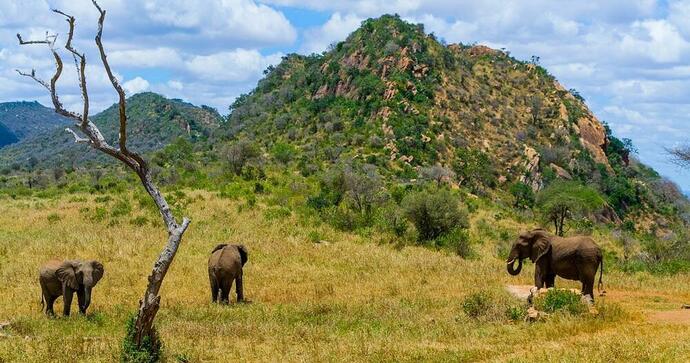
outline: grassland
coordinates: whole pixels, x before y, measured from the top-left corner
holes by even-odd
[[[401,247],[387,242],[373,231],[369,236],[340,233],[314,219],[269,212],[261,199],[252,208],[240,201],[220,198],[209,192],[188,192],[191,202],[186,209],[193,221],[164,285],[162,306],[157,320],[168,361],[210,362],[241,361],[580,361],[592,362],[631,361],[690,361],[689,321],[655,318],[655,311],[674,311],[690,299],[689,275],[655,276],[643,272],[630,275],[608,270],[605,276],[609,295],[598,300],[599,317],[555,316],[543,323],[510,322],[499,308],[493,309],[482,319],[472,319],[463,312],[462,301],[467,295],[482,290],[492,293],[496,307],[518,303],[504,292],[505,284],[530,284],[532,268],[529,264],[519,277],[510,277],[495,252],[498,241],[483,235],[480,225],[501,226],[515,231],[528,227],[481,212],[474,214],[471,233],[477,258],[466,260],[451,254],[420,247]],[[126,320],[135,310],[152,263],[165,238],[154,213],[125,195],[132,207],[118,219],[93,217],[104,204],[115,205],[88,194],[46,198],[0,199],[0,320],[11,324],[0,331],[0,362],[108,362],[118,360]],[[105,263],[106,274],[95,290],[88,316],[48,319],[41,312],[37,266],[51,258],[93,258]],[[215,244],[226,241],[243,243],[250,249],[250,260],[245,269],[245,293],[251,304],[225,306],[211,305],[206,272],[207,255]],[[557,286],[574,287],[578,285],[559,280]],[[606,247],[609,243],[605,237],[595,236]]]

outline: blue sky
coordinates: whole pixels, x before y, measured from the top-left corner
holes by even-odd
[[[223,114],[235,97],[252,89],[268,65],[278,63],[284,54],[320,52],[333,42],[342,40],[365,19],[388,13],[398,13],[408,21],[425,24],[425,28],[449,43],[477,43],[508,50],[520,60],[539,55],[542,64],[567,88],[577,89],[600,119],[609,123],[617,136],[631,138],[639,150],[639,158],[676,182],[685,190],[690,190],[690,174],[669,163],[663,148],[678,145],[690,140],[690,1],[615,0],[578,2],[555,0],[496,0],[476,1],[454,0],[347,0],[337,1],[309,0],[101,0],[100,4],[108,11],[104,39],[113,67],[129,94],[147,90],[218,108]],[[88,0],[1,0],[0,5],[0,102],[36,99],[47,105],[49,101],[43,90],[17,75],[14,70],[36,68],[37,74],[48,78],[53,64],[45,47],[17,47],[15,33],[40,38],[48,31],[66,34],[64,20],[48,11],[52,6],[77,16],[76,44],[91,60],[87,75],[94,109],[101,110],[116,101],[92,46],[97,14]],[[65,105],[76,107],[81,101],[75,85],[75,73],[65,74],[61,89]]]

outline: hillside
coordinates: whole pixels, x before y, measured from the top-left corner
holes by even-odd
[[[4,124],[19,140],[35,136],[43,132],[57,129],[69,124],[68,120],[57,114],[50,108],[48,108],[35,101],[31,102],[22,101],[24,102],[14,102],[0,103],[0,124]]]
[[[193,140],[206,138],[220,123],[221,117],[215,110],[205,107],[197,107],[179,100],[171,99],[152,93],[140,93],[129,98],[127,106],[128,114],[129,146],[134,150],[145,153],[160,149],[178,137],[183,136]],[[17,164],[24,165],[31,159],[32,168],[44,169],[59,166],[73,166],[82,164],[86,161],[98,160],[102,162],[109,159],[82,145],[75,145],[73,137],[64,131],[64,127],[46,129],[0,150],[0,163],[7,165]],[[92,117],[108,140],[117,142],[118,116],[117,104]]]
[[[0,148],[1,148],[6,145],[14,143],[18,141],[18,139],[14,133],[10,130],[4,124],[0,123]]]
[[[269,68],[267,75],[252,92],[239,98],[232,106],[228,122],[216,135],[221,141],[252,140],[267,150],[287,145],[295,151],[294,162],[304,174],[317,173],[344,162],[372,166],[390,183],[404,183],[421,178],[433,167],[452,183],[477,195],[492,195],[498,198],[514,184],[525,184],[536,193],[557,179],[570,179],[595,186],[606,198],[607,208],[600,219],[617,222],[627,216],[643,229],[657,221],[662,225],[678,220],[681,213],[688,210],[687,201],[672,184],[661,179],[657,173],[634,159],[630,140],[615,139],[608,127],[596,118],[576,91],[568,91],[536,61],[524,62],[511,57],[509,53],[484,47],[458,44],[444,45],[423,31],[423,26],[406,23],[395,15],[366,20],[359,29],[321,55],[287,55],[279,65]],[[673,187],[661,191],[660,185]]]

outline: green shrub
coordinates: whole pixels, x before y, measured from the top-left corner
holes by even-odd
[[[133,314],[128,320],[126,324],[126,334],[124,338],[120,360],[124,363],[156,363],[161,361],[163,350],[162,343],[154,326],[153,330],[153,336],[148,336],[144,337],[141,346],[137,347],[135,341],[135,330],[136,314]]]
[[[381,228],[384,231],[393,233],[395,236],[400,237],[404,236],[408,229],[408,221],[405,214],[405,211],[397,205],[393,203],[392,204],[380,209],[378,214],[377,223]]]
[[[148,219],[146,217],[142,216],[138,216],[130,220],[130,224],[135,225],[133,226],[141,227],[147,224],[148,223]]]
[[[53,223],[58,222],[60,219],[61,221],[61,216],[59,214],[55,213],[52,213],[47,216],[47,218],[48,222]]]
[[[534,305],[537,310],[544,311],[548,313],[553,313],[559,311],[566,312],[575,315],[579,315],[589,310],[586,304],[582,299],[582,296],[578,293],[569,290],[552,288],[545,294],[539,296],[534,299]]]
[[[466,315],[471,318],[478,318],[485,315],[489,311],[493,304],[493,298],[490,292],[486,291],[480,291],[471,294],[464,298],[462,305],[463,310]]]
[[[468,231],[460,228],[456,228],[438,237],[434,241],[437,247],[447,249],[452,251],[463,258],[469,258],[474,256],[474,251],[473,251]]]
[[[265,219],[270,221],[271,220],[277,220],[284,219],[290,216],[291,215],[291,211],[289,208],[285,207],[273,207],[275,208],[270,208],[265,211],[264,214]]]
[[[128,200],[123,199],[119,199],[111,209],[111,213],[110,211],[112,217],[116,217],[125,216],[130,214],[132,210],[132,208]]]
[[[506,312],[506,316],[509,320],[514,321],[523,321],[525,318],[527,314],[527,309],[525,305],[514,305],[508,307],[505,312]]]
[[[416,227],[418,234],[418,240],[423,241],[432,240],[452,231],[457,228],[468,228],[469,225],[467,212],[460,209],[457,198],[449,191],[445,189],[433,189],[431,190],[419,191],[410,194],[404,198],[403,203],[407,217]]]
[[[534,193],[530,187],[524,183],[520,182],[516,182],[510,186],[510,192],[514,198],[513,206],[516,208],[521,208],[523,209],[532,207],[534,203],[535,198]]]

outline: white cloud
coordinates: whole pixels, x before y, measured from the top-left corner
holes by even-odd
[[[217,53],[204,56],[195,56],[188,62],[187,67],[193,74],[202,79],[213,81],[223,81],[242,82],[259,76],[268,65],[280,63],[281,54],[273,54],[265,57],[255,50],[237,49],[233,51]]]
[[[150,86],[148,81],[140,77],[137,77],[133,79],[125,82],[122,85],[128,95],[131,95],[148,90]]]
[[[663,63],[676,62],[680,61],[682,55],[690,49],[690,44],[682,36],[674,25],[665,20],[645,20],[632,23],[632,29],[633,33],[624,35],[621,42],[620,47],[623,51],[633,55],[648,57],[656,62]]]
[[[316,28],[305,30],[305,42],[302,47],[301,52],[306,54],[315,53],[320,53],[326,50],[331,43],[344,40],[348,34],[357,29],[364,19],[354,14],[342,15],[336,11],[323,26]]]
[[[181,65],[182,60],[177,50],[170,48],[160,47],[162,48],[148,49],[140,49],[122,50],[110,52],[108,56],[110,64],[114,66],[123,66],[149,68],[156,67],[163,67],[167,68],[174,67]]]

